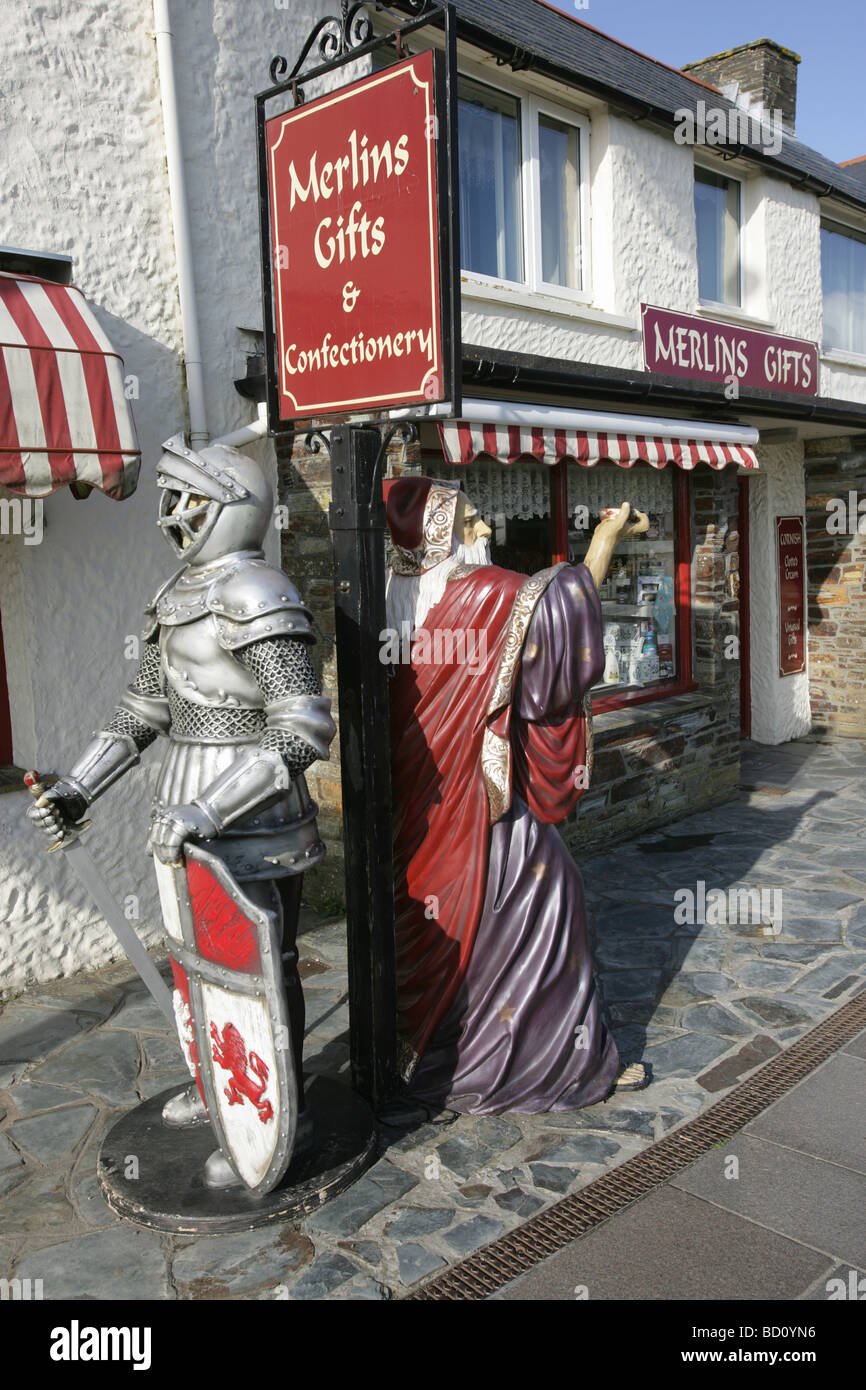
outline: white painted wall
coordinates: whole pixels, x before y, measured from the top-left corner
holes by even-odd
[[[804,516],[805,502],[803,447],[799,442],[758,446],[760,473],[749,479],[749,517],[751,705],[751,737],[759,743],[777,744],[807,733],[811,727],[808,681],[808,672],[781,678],[778,673],[780,646],[776,522],[776,516]]]
[[[139,386],[133,409],[144,459],[139,491],[121,504],[96,493],[79,503],[65,489],[46,500],[43,545],[27,547],[19,537],[0,538],[0,591],[17,763],[62,772],[106,718],[135,667],[123,657],[124,637],[139,632],[141,608],[174,564],[154,524],[156,497],[154,465],[163,439],[185,425],[180,327],[151,4],[146,0],[115,0],[107,7],[84,0],[51,0],[37,7],[24,0],[9,0],[0,9],[0,51],[4,53],[5,97],[0,109],[0,243],[70,254],[74,276]],[[268,65],[275,52],[294,54],[321,8],[316,0],[293,0],[289,10],[268,4],[251,9],[239,0],[172,0],[182,125],[187,165],[210,431],[215,436],[250,421],[254,409],[233,389],[253,342],[238,329],[261,327],[254,109],[253,94],[269,84]],[[23,818],[30,798],[23,792],[0,795],[3,871],[0,881],[0,991],[97,965],[121,954],[60,855],[45,856],[43,839]],[[138,893],[144,939],[154,941],[159,918],[150,862],[143,853],[155,748],[141,766],[96,804],[87,843],[120,898]],[[254,452],[273,468],[273,450],[263,443]]]

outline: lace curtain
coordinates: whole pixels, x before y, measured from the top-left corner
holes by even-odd
[[[525,520],[550,516],[550,469],[548,465],[523,461],[509,465],[482,459],[470,465],[451,465],[442,460],[431,467],[409,466],[406,472],[427,472],[436,477],[461,479],[465,491],[484,518],[491,522],[497,516]],[[672,464],[665,470],[657,470],[640,463],[629,469],[612,464],[599,464],[592,468],[567,463],[569,514],[580,504],[587,506],[592,515],[602,507],[615,506],[627,499],[640,511],[672,511]]]
[[[450,465],[443,462],[435,467],[435,476],[462,479],[465,491],[482,516],[489,520],[501,514],[510,519],[528,519],[548,516],[550,512],[550,468],[546,465],[527,462],[505,465],[491,461],[481,460],[470,465]]]
[[[573,515],[575,507],[581,504],[587,506],[591,515],[603,507],[617,506],[627,499],[636,509],[647,512],[667,512],[672,510],[672,484],[673,464],[665,470],[656,470],[643,464],[637,464],[631,468],[622,468],[614,464],[600,464],[592,469],[567,463],[569,514]]]

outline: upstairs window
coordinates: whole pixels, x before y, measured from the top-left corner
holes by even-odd
[[[866,355],[866,234],[826,222],[821,229],[821,246],[823,301],[823,340],[825,346]]]
[[[459,88],[461,267],[492,277],[518,282],[524,279],[523,235],[522,230],[523,214],[521,180],[522,157],[519,101],[480,84],[460,81]]]
[[[695,166],[694,195],[697,241],[699,296],[702,301],[735,306],[741,306],[741,270],[740,247],[741,215],[741,187],[738,181]]]
[[[587,215],[588,122],[532,96],[518,97],[464,77],[459,84],[461,267],[472,277],[543,293],[588,300]]]

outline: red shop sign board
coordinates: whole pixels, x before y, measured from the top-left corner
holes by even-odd
[[[752,330],[716,320],[671,311],[641,304],[645,366],[648,371],[692,379],[727,382],[736,377],[738,385],[814,397],[818,392],[818,352],[816,343]]]
[[[804,536],[804,523],[802,517],[776,517],[777,539],[780,645],[779,677],[805,672],[806,656]]]
[[[445,400],[447,393],[440,289],[437,76],[433,51],[427,51],[265,122],[275,323],[275,349],[279,420],[341,413],[379,412],[391,406]]]

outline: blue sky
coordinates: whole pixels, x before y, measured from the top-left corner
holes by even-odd
[[[557,8],[662,61],[678,66],[765,36],[797,52],[803,58],[798,70],[797,135],[806,143],[837,162],[866,155],[866,103],[863,92],[866,69],[866,7],[863,0],[727,0],[716,4],[692,0],[589,0],[587,9],[565,0],[555,0]]]

